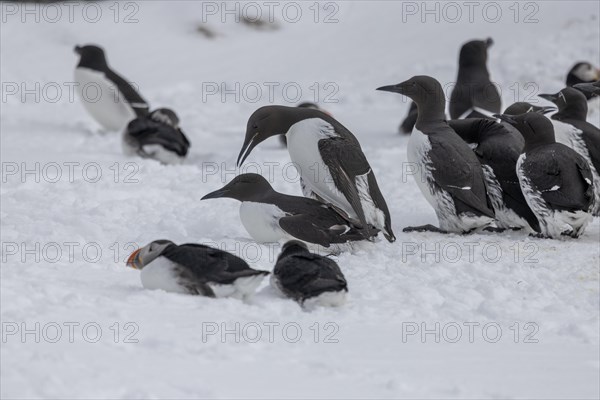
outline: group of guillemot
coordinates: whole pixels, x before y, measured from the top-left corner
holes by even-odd
[[[522,102],[514,103],[502,113],[500,96],[487,69],[488,50],[494,41],[488,39],[469,41],[461,47],[457,81],[450,98],[450,120],[446,116],[446,101],[441,83],[429,76],[415,76],[401,83],[376,89],[401,94],[412,100],[408,115],[399,128],[402,132],[411,133],[407,150],[408,160],[420,169],[416,182],[425,198],[435,210],[440,226],[427,225],[404,228],[404,232],[424,231],[465,234],[477,231],[522,230],[540,238],[580,237],[593,217],[600,213],[600,129],[586,121],[589,101],[600,95],[600,71],[588,63],[578,62],[568,74],[565,88],[555,94],[539,95],[556,106],[541,107]],[[374,241],[380,232],[390,243],[395,241],[390,213],[373,171],[356,137],[331,115],[312,103],[303,103],[296,107],[272,105],[259,108],[250,116],[237,162],[240,167],[254,148],[269,137],[280,136],[299,174],[303,197],[277,193],[265,178],[257,174],[241,174],[220,189],[206,195],[202,199],[230,198],[240,201],[240,220],[252,238],[260,243],[285,241],[271,276],[271,284],[285,295],[304,304],[309,301],[325,305],[342,305],[347,291],[347,283],[338,265],[331,259],[311,251],[313,246],[330,248],[360,241]],[[85,107],[92,117],[107,130],[123,130],[123,144],[126,154],[155,159],[164,164],[180,163],[187,154],[191,144],[179,126],[179,119],[173,110],[166,108],[151,109],[142,96],[122,77],[109,68],[103,49],[93,44],[75,48],[80,57],[75,74],[79,89],[92,82],[108,93],[116,91],[118,102],[107,96],[91,103],[80,93]],[[132,253],[126,265],[141,270],[142,285],[147,288],[215,297],[248,298],[270,272],[254,270],[242,259],[224,251],[198,244],[177,245],[167,240],[157,240]],[[549,119],[544,115],[556,111]]]

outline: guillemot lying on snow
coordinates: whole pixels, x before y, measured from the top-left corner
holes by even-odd
[[[494,213],[487,197],[483,172],[481,165],[474,153],[449,125],[444,115],[445,101],[442,87],[438,81],[428,76],[416,76],[400,84],[382,87],[377,90],[395,92],[408,96],[418,105],[419,115],[408,144],[408,161],[418,166],[420,172],[417,183],[423,194],[434,209],[439,220],[440,228],[429,225],[405,228],[405,231],[429,231],[467,233],[480,228],[485,228],[494,221]]]
[[[75,46],[75,52],[80,55],[80,60],[75,70],[75,78],[78,92],[85,108],[95,120],[107,130],[117,131],[123,129],[129,121],[137,116],[142,116],[148,113],[149,107],[147,103],[135,89],[124,79],[110,68],[107,63],[103,49],[95,45]],[[93,87],[96,91],[88,91],[89,87]]]
[[[160,289],[170,292],[200,295],[211,297],[231,297],[243,299],[253,295],[263,279],[270,272],[254,270],[242,259],[225,251],[198,244],[184,244],[179,246],[168,240],[157,240],[133,252],[127,261],[127,265],[133,268],[141,270],[140,278],[143,286],[148,289]]]
[[[541,237],[556,238],[566,235],[576,238],[581,235],[592,218],[590,211],[594,200],[594,188],[593,178],[588,162],[572,149],[555,141],[553,126],[549,119],[537,113],[527,113],[516,116],[498,115],[498,117],[515,126],[525,138],[526,145],[517,163],[517,173],[522,191],[531,209],[539,220]]]
[[[179,119],[173,110],[165,108],[160,108],[146,115],[138,117],[131,121],[127,126],[123,134],[123,147],[125,154],[130,155],[136,154],[143,158],[150,158],[155,159],[164,164],[177,164],[183,161],[187,154],[190,146],[190,142],[179,127]]]
[[[244,174],[238,176],[223,188],[206,195],[201,199],[230,198],[241,201],[240,216],[243,225],[252,238],[260,243],[276,242],[282,239],[297,239],[329,248],[331,244],[340,244],[352,241],[364,240],[369,238],[367,230],[359,226],[358,221],[352,221],[339,213],[331,206],[310,198],[286,195],[276,192],[265,178],[257,174]]]
[[[339,306],[345,303],[348,290],[346,280],[337,263],[329,258],[309,252],[307,248],[302,242],[290,241],[283,246],[271,277],[271,285],[278,289],[285,295],[297,301],[304,306],[310,307],[318,305],[325,306]]]
[[[278,106],[265,106],[255,111],[248,121],[245,139],[236,164],[241,165],[255,147],[267,138],[280,134],[286,134],[289,154],[299,173],[303,192],[306,197],[311,197],[332,205],[347,214],[349,218],[357,219],[362,226],[375,228],[382,231],[387,240],[391,242],[395,240],[391,225],[391,217],[386,203],[379,189],[374,173],[365,156],[358,141],[353,134],[333,117],[319,110],[305,108]]]

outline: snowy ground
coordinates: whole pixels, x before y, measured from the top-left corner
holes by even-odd
[[[313,2],[299,2],[302,14],[295,24],[295,9],[281,2],[272,12],[279,29],[258,31],[238,22],[217,3],[151,1],[98,5],[101,15],[77,2],[70,16],[66,5],[24,7],[1,3],[1,155],[2,159],[1,398],[599,398],[599,296],[600,222],[596,218],[579,241],[536,240],[519,233],[463,236],[401,233],[404,226],[435,222],[435,215],[404,168],[407,138],[397,134],[397,127],[409,104],[401,97],[373,90],[381,85],[397,83],[417,74],[430,74],[446,85],[454,80],[459,45],[472,38],[494,37],[489,66],[506,102],[536,100],[535,93],[558,91],[571,64],[582,59],[600,65],[599,2],[550,1],[519,3],[516,17],[513,2],[499,2],[501,17],[487,3],[478,3],[469,22],[469,8],[458,2],[462,15],[455,24],[456,12],[437,2],[440,18],[423,12],[421,2],[332,2],[316,16]],[[259,106],[270,103],[294,104],[300,100],[318,101],[359,137],[390,206],[397,242],[367,245],[336,257],[349,282],[350,300],[344,308],[307,311],[273,293],[266,282],[250,304],[142,290],[138,271],[125,268],[123,261],[134,247],[156,239],[211,243],[239,254],[257,268],[271,270],[280,247],[255,245],[239,223],[238,204],[229,200],[202,202],[198,199],[232,179],[248,116]],[[69,90],[76,58],[73,45],[94,42],[106,47],[111,65],[140,88],[152,105],[174,107],[193,145],[186,165],[165,167],[153,161],[125,158],[116,133],[102,133]],[[274,138],[255,149],[244,170],[260,170],[280,192],[300,194],[287,154]],[[203,20],[216,37],[208,40],[196,30]],[[234,89],[238,83],[241,95],[213,93],[216,86]],[[590,118],[597,125],[600,114],[596,108]],[[276,83],[273,99],[269,99],[269,85]],[[259,1],[263,17],[270,7]],[[303,93],[297,100],[293,88],[300,87]]]

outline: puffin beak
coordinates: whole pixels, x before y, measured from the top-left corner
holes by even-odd
[[[389,92],[398,93],[402,94],[401,88],[399,84],[395,85],[393,85],[383,86],[376,89],[376,90],[381,91],[385,91]]]
[[[221,198],[226,196],[226,195],[229,191],[230,190],[224,188],[210,193],[201,198],[201,200],[212,199]]]
[[[237,160],[237,166],[242,165],[245,160],[251,152],[262,140],[258,140],[259,132],[255,132],[252,136],[246,134],[246,138]]]
[[[75,46],[74,50],[77,54],[81,54],[81,48],[78,44],[77,46]]]
[[[559,97],[555,94],[539,94],[538,97],[540,97],[551,102],[555,103],[558,98]]]
[[[596,71],[596,81],[599,81],[600,79],[600,68],[597,68]]]
[[[130,255],[127,261],[126,265],[129,267],[136,269],[140,269],[139,266],[140,265],[139,254],[141,249],[137,249]]]
[[[495,114],[493,115],[496,119],[497,118],[510,124],[510,125],[514,125],[518,122],[512,116],[505,114]]]

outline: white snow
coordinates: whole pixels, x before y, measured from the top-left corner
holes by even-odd
[[[600,225],[596,218],[579,240],[537,240],[519,232],[474,234],[469,236],[401,232],[403,227],[436,222],[435,213],[420,192],[406,158],[407,138],[396,131],[408,108],[408,99],[374,90],[379,86],[401,82],[417,74],[430,74],[446,85],[455,79],[459,44],[473,38],[494,37],[489,63],[493,79],[500,85],[505,106],[515,100],[537,101],[536,94],[560,91],[567,71],[579,59],[600,65],[600,3],[569,1],[519,3],[518,23],[510,2],[498,2],[503,14],[497,23],[482,18],[483,3],[474,9],[472,24],[465,5],[459,22],[451,23],[422,13],[421,2],[334,2],[320,9],[319,22],[335,12],[336,23],[314,23],[313,2],[301,2],[302,16],[297,24],[284,21],[281,3],[273,13],[280,29],[256,30],[234,20],[234,16],[208,13],[207,6],[221,7],[221,2],[119,2],[116,24],[113,2],[93,3],[102,15],[98,23],[85,22],[82,4],[76,2],[71,23],[66,5],[27,6],[47,13],[39,22],[12,3],[0,3],[2,101],[0,118],[2,170],[1,202],[2,264],[1,273],[1,398],[589,398],[599,398],[599,295]],[[199,199],[232,179],[249,116],[257,107],[271,103],[293,105],[302,100],[317,101],[358,137],[389,205],[397,242],[366,243],[336,257],[350,285],[345,306],[304,311],[296,302],[283,298],[264,280],[253,300],[213,299],[142,288],[139,271],[124,267],[133,248],[157,239],[211,244],[243,256],[253,268],[272,270],[280,246],[259,245],[250,239],[239,219],[237,203]],[[173,107],[193,145],[184,165],[168,166],[122,154],[119,134],[103,133],[69,89],[77,59],[72,47],[90,42],[106,47],[109,64],[137,86],[153,107]],[[261,172],[280,193],[300,194],[300,186],[287,154],[275,138],[256,147],[241,172]],[[216,37],[208,39],[196,31],[203,18]],[[48,22],[57,6],[63,10],[59,22]],[[262,88],[262,98],[251,103],[252,89]],[[589,119],[598,126],[600,112],[594,108]],[[268,83],[279,83],[270,102]],[[247,94],[226,94],[237,86]],[[296,100],[293,82],[303,90]],[[281,88],[288,83],[288,102]],[[445,3],[427,3],[442,10]]]

